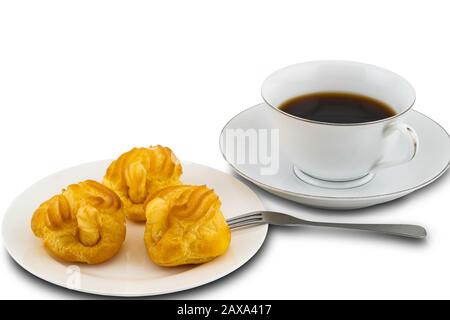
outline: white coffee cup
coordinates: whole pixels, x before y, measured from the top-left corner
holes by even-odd
[[[412,86],[403,78],[395,73],[379,67],[362,63],[346,61],[313,61],[289,66],[272,73],[262,84],[262,97],[271,110],[273,126],[280,129],[280,147],[291,162],[298,177],[309,183],[324,187],[348,188],[358,186],[371,180],[377,171],[387,167],[401,164],[413,159],[418,149],[418,139],[414,129],[403,121],[404,116],[415,102],[415,92]],[[385,103],[395,110],[396,114],[391,117],[376,121],[359,123],[325,123],[297,117],[280,110],[279,106],[291,98],[318,92],[341,92],[354,93],[374,98]],[[388,146],[395,132],[400,132],[402,141],[406,141],[408,146],[403,155],[395,159],[389,158]]]

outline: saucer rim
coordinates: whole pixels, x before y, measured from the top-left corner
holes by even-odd
[[[430,184],[442,176],[450,167],[450,158],[445,167],[436,175],[432,178],[416,186],[406,189],[400,191],[376,195],[358,197],[350,196],[317,196],[289,191],[271,186],[250,177],[240,170],[226,158],[221,142],[225,130],[232,121],[243,113],[262,105],[271,106],[266,104],[268,103],[262,102],[246,109],[233,116],[225,125],[222,129],[219,136],[219,148],[223,158],[234,171],[247,180],[258,186],[262,186],[272,191],[279,192],[293,196],[320,200],[325,199],[342,201],[351,200],[359,200],[374,199],[394,196],[397,195],[408,194],[424,187]],[[428,119],[442,129],[446,134],[450,142],[450,135],[439,123],[422,113],[414,109],[410,109],[409,112],[414,112]]]

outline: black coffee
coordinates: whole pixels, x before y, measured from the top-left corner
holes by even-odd
[[[321,92],[295,97],[283,103],[279,108],[283,111],[297,117],[316,121],[332,123],[356,123],[369,122],[383,119],[394,116],[396,113],[392,108],[383,102],[377,100],[366,96],[351,93],[337,92]]]

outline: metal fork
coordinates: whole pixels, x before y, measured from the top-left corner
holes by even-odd
[[[375,232],[398,236],[421,239],[425,238],[427,234],[426,229],[418,225],[398,224],[361,224],[339,223],[316,222],[300,219],[284,213],[268,211],[255,211],[231,218],[226,220],[231,230],[265,224],[284,226],[309,226],[326,227],[350,229]]]

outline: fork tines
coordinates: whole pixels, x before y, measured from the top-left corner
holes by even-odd
[[[256,225],[265,223],[263,218],[263,214],[260,212],[250,212],[252,213],[248,213],[232,218],[228,219],[227,222],[230,228],[231,229],[235,229],[244,227],[248,227]]]

